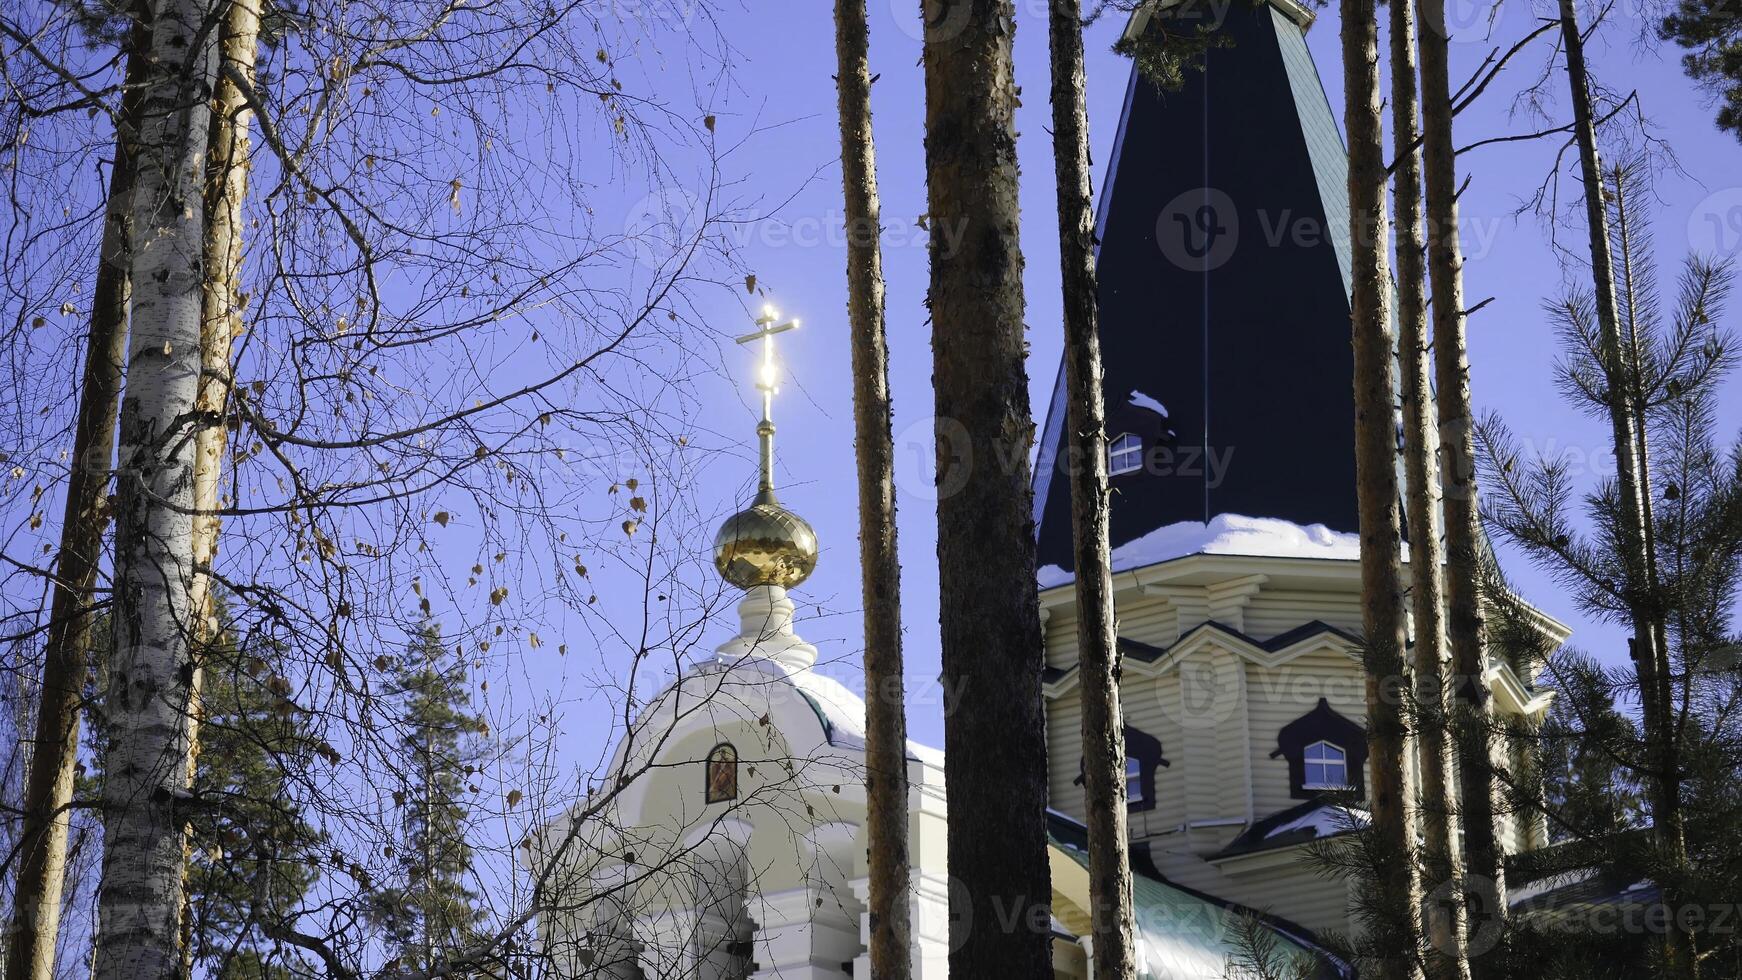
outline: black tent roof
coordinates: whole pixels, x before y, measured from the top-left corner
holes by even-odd
[[[1162,91],[1133,72],[1101,202],[1098,264],[1101,336],[1110,441],[1129,433],[1142,442],[1142,466],[1113,477],[1112,545],[1116,548],[1162,526],[1235,514],[1357,531],[1349,309],[1349,241],[1344,145],[1304,39],[1307,16],[1287,3],[1186,4],[1133,22],[1136,30],[1192,30],[1182,19],[1224,13],[1215,29],[1231,43],[1207,51],[1203,72],[1188,69],[1182,90]],[[1073,568],[1062,365],[1036,459],[1035,504],[1040,565]]]

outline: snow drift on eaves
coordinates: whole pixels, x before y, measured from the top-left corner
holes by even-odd
[[[1207,522],[1187,521],[1166,525],[1112,550],[1112,570],[1116,573],[1195,554],[1360,560],[1360,540],[1357,534],[1334,531],[1322,524],[1302,525],[1279,519],[1222,514]],[[1036,578],[1043,589],[1071,583],[1075,574],[1054,564],[1039,568]]]

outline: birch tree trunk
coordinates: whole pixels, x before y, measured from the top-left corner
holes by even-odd
[[[1134,943],[1135,921],[1129,853],[1126,762],[1109,539],[1110,501],[1102,367],[1098,332],[1093,210],[1080,5],[1078,0],[1052,0],[1050,7],[1051,97],[1061,261],[1075,580],[1082,707],[1081,727],[1090,879],[1093,975],[1104,980],[1131,980],[1136,974]]]
[[[142,52],[150,37],[146,10],[134,9],[135,20],[127,40],[124,86],[117,117],[115,150],[94,285],[89,334],[80,395],[46,643],[43,674],[20,831],[21,846],[6,948],[5,980],[52,980],[66,869],[70,804],[73,793],[93,624],[90,606],[110,511],[106,498],[112,470],[122,363],[127,343],[128,274],[132,196],[136,167],[133,144],[140,121],[140,89],[146,66]]]
[[[201,296],[201,374],[197,398],[198,422],[195,471],[194,570],[193,603],[201,619],[201,640],[209,639],[216,626],[208,572],[218,548],[221,465],[227,442],[226,412],[231,373],[230,360],[234,338],[241,332],[246,296],[240,284],[245,240],[242,208],[247,194],[252,113],[238,84],[222,72],[215,78],[204,194],[206,226],[203,248],[206,274]],[[238,72],[252,87],[260,26],[259,0],[227,0],[220,37],[219,66]]]
[[[1378,63],[1378,21],[1374,0],[1341,0],[1341,41],[1345,75],[1345,125],[1349,146],[1348,191],[1353,242],[1351,303],[1357,467],[1369,742],[1369,785],[1378,905],[1385,913],[1373,951],[1379,978],[1405,980],[1418,976],[1420,888],[1416,870],[1411,816],[1414,795],[1404,772],[1409,748],[1403,707],[1405,630],[1394,403],[1396,388],[1389,305],[1390,283]]]
[[[1397,240],[1398,352],[1404,425],[1406,492],[1414,629],[1412,668],[1420,795],[1419,809],[1429,904],[1424,912],[1429,946],[1427,965],[1431,980],[1469,980],[1461,854],[1457,851],[1458,825],[1450,789],[1454,776],[1447,741],[1445,676],[1447,641],[1443,606],[1445,581],[1441,543],[1440,495],[1428,332],[1422,218],[1422,161],[1415,142],[1418,131],[1418,100],[1413,0],[1392,0],[1389,11]]]
[[[1617,471],[1620,510],[1617,530],[1628,580],[1628,603],[1633,629],[1633,660],[1640,691],[1645,737],[1651,756],[1653,830],[1660,856],[1670,870],[1661,884],[1671,921],[1663,933],[1664,968],[1667,976],[1697,978],[1701,973],[1694,936],[1686,916],[1675,914],[1683,908],[1680,884],[1687,872],[1688,861],[1680,783],[1681,766],[1668,651],[1652,563],[1652,529],[1648,521],[1650,491],[1644,476],[1639,427],[1641,420],[1628,345],[1622,337],[1607,209],[1603,197],[1603,170],[1597,144],[1582,37],[1573,0],[1560,0],[1559,10],[1584,191],[1595,296]]]
[[[205,227],[203,246],[204,280],[201,297],[201,367],[196,399],[193,540],[193,576],[189,603],[195,617],[193,652],[194,675],[190,686],[188,783],[194,780],[200,747],[199,732],[204,720],[203,695],[206,652],[218,638],[219,626],[211,589],[220,525],[222,462],[227,440],[226,420],[233,340],[240,333],[246,297],[240,285],[245,242],[242,208],[247,192],[252,111],[236,81],[225,71],[235,71],[252,88],[260,22],[259,0],[225,0],[220,28],[204,187]],[[183,975],[191,975],[195,925],[185,904],[181,923]]]
[[[1050,980],[1050,884],[1046,853],[1046,752],[1040,679],[1044,661],[1037,598],[1029,452],[1034,436],[1026,377],[1012,45],[1015,19],[1010,0],[925,0],[924,53],[931,275],[928,301],[933,322],[942,680],[955,699],[946,716],[946,776],[950,789],[948,860],[951,877],[951,975]]]
[[[1479,909],[1466,924],[1473,937],[1485,926],[1503,927],[1508,903],[1492,758],[1492,700],[1486,675],[1488,657],[1484,607],[1479,588],[1483,548],[1478,507],[1473,413],[1468,365],[1449,70],[1444,0],[1420,0],[1419,15],[1422,77],[1423,141],[1430,271],[1433,296],[1434,345],[1445,513],[1447,632],[1451,648],[1456,708],[1453,719],[1468,889],[1478,897]],[[1469,966],[1477,980],[1505,975],[1500,956],[1474,955]]]
[[[214,12],[209,0],[154,0],[133,206],[132,323],[120,424],[119,501],[115,559],[114,648],[104,706],[111,735],[103,763],[104,844],[94,980],[169,980],[178,974],[187,816],[176,811],[188,785],[195,664],[191,643],[199,610],[193,605],[197,407],[201,360],[205,166],[212,91]]]
[[[908,849],[908,789],[900,609],[900,568],[897,541],[891,405],[880,236],[881,224],[871,109],[866,0],[836,0],[837,76],[847,243],[848,312],[851,325],[856,451],[859,484],[860,552],[865,635],[867,815],[869,878],[869,957],[874,980],[905,980],[911,972],[910,859]]]

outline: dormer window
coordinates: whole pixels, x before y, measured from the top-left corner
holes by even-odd
[[[1137,471],[1142,468],[1144,452],[1142,437],[1132,433],[1123,433],[1109,443],[1109,475],[1116,476]]]
[[[1287,764],[1290,794],[1294,799],[1312,799],[1327,793],[1351,793],[1360,797],[1364,792],[1363,769],[1368,755],[1365,727],[1334,710],[1325,698],[1320,698],[1316,707],[1287,724],[1278,732],[1276,748],[1270,758],[1284,758]]]
[[[1162,756],[1162,748],[1160,740],[1131,726],[1125,726],[1124,733],[1127,756],[1125,766],[1125,786],[1128,811],[1139,812],[1154,809],[1157,798],[1155,782],[1157,768],[1169,768],[1170,762]],[[1084,762],[1079,758],[1079,773],[1073,785],[1084,785]]]
[[[1342,748],[1332,742],[1320,740],[1306,747],[1304,751],[1304,771],[1303,788],[1309,790],[1344,790],[1348,788],[1347,754]]]

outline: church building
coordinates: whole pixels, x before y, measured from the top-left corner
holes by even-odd
[[[1366,758],[1349,314],[1350,263],[1345,149],[1304,39],[1313,14],[1294,0],[1218,5],[1221,38],[1179,91],[1161,91],[1133,71],[1098,216],[1100,309],[1114,506],[1111,520],[1141,977],[1223,978],[1243,929],[1263,929],[1278,957],[1323,978],[1354,975],[1317,937],[1356,929],[1350,883],[1320,873],[1304,853],[1309,842],[1358,828]],[[540,932],[565,977],[837,980],[868,977],[863,700],[812,669],[817,651],[795,634],[792,588],[809,576],[818,554],[815,533],[774,494],[769,387],[764,387],[762,485],[754,503],[721,526],[714,553],[721,575],[742,591],[739,634],[681,673],[637,718],[610,764],[614,782],[577,803],[532,841],[531,868],[553,884]],[[1046,649],[1054,975],[1087,979],[1091,946],[1070,521],[1062,366],[1037,455],[1034,500]],[[913,975],[924,980],[947,977],[950,923],[943,753],[912,743],[908,753]],[[1497,710],[1534,725],[1549,706],[1531,664],[1493,662],[1487,670]],[[1507,814],[1504,841],[1511,853],[1548,844],[1541,816]],[[1185,28],[1190,2],[1133,17],[1129,31]],[[780,328],[770,316],[752,338],[768,346]],[[1544,616],[1538,627],[1558,642],[1567,630]]]

